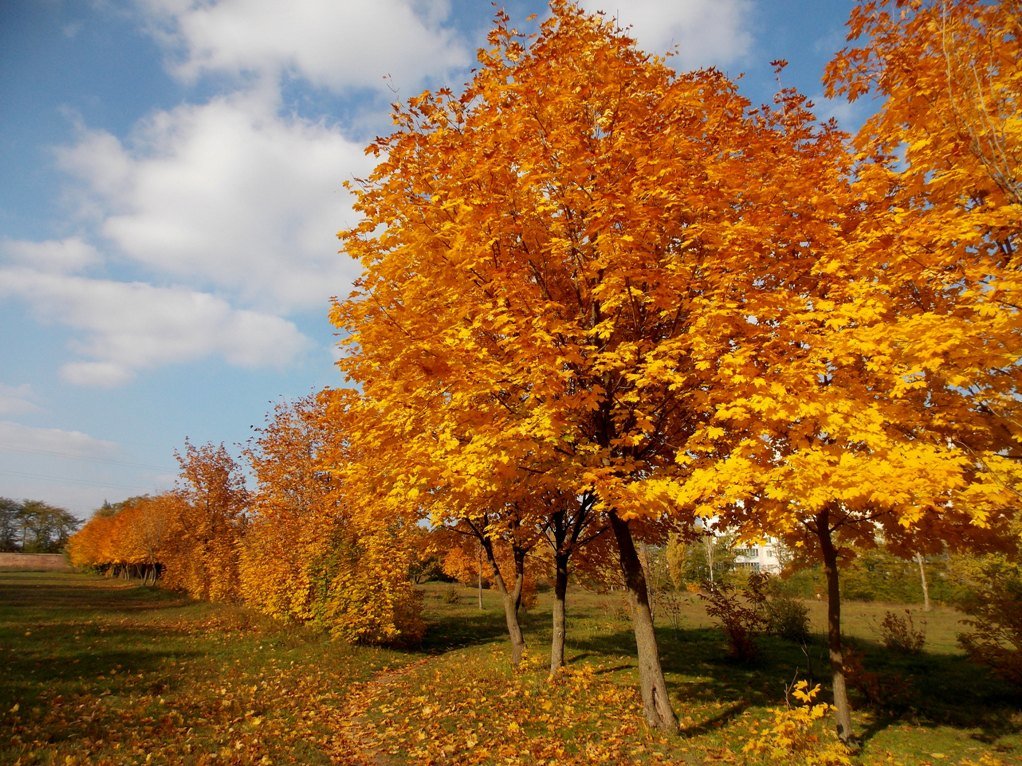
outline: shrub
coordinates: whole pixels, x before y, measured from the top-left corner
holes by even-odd
[[[849,687],[857,690],[862,696],[867,704],[877,710],[900,715],[911,708],[916,692],[910,679],[898,673],[888,672],[882,675],[865,669],[862,656],[857,650],[846,646],[844,652],[844,666],[847,683]]]
[[[925,643],[925,621],[920,628],[916,628],[909,610],[905,610],[904,617],[892,611],[887,611],[880,625],[881,641],[887,649],[905,654],[917,654],[921,652]]]
[[[665,590],[655,594],[652,603],[655,611],[655,615],[658,619],[662,616],[669,618],[674,628],[680,628],[682,605],[679,595],[675,590]]]
[[[766,605],[767,631],[771,634],[796,643],[807,643],[809,635],[809,609],[804,603],[789,596],[782,595],[771,598]]]
[[[766,596],[765,591],[768,575],[755,573],[748,577],[745,587],[740,589],[726,583],[706,584],[706,592],[699,594],[706,604],[706,612],[719,620],[729,644],[729,653],[731,657],[742,662],[750,662],[758,656],[758,649],[755,639],[766,628]]]
[[[807,681],[799,681],[786,692],[786,707],[772,710],[773,720],[762,729],[754,730],[744,749],[744,753],[751,756],[759,756],[769,763],[795,762],[816,766],[851,766],[852,762],[848,751],[825,721],[833,706],[815,701],[820,686],[809,688]],[[792,706],[791,697],[796,699],[798,704]]]

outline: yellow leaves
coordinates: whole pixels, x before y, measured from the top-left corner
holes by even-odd
[[[810,689],[807,681],[803,680],[796,683],[791,691],[791,695],[801,702],[807,704],[813,702],[820,689],[819,683]]]
[[[823,720],[833,708],[828,704],[814,702],[821,686],[809,687],[807,682],[803,680],[796,683],[790,690],[790,695],[800,702],[800,706],[773,709],[771,723],[753,731],[743,750],[746,754],[765,757],[772,762],[791,761],[794,757],[798,762],[817,766],[851,766],[852,762],[849,752],[838,739],[836,734]]]

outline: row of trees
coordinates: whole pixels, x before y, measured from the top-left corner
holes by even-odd
[[[755,107],[717,70],[678,73],[637,49],[623,31],[565,0],[552,0],[552,16],[533,37],[520,34],[501,13],[465,91],[426,92],[395,108],[395,131],[368,147],[381,160],[371,176],[351,184],[361,222],[339,236],[363,270],[352,296],[335,302],[330,314],[346,352],[339,364],[351,386],[278,408],[247,453],[258,486],[249,496],[222,449],[187,447],[177,494],[140,501],[176,507],[159,559],[168,581],[202,597],[244,599],[275,615],[322,621],[351,639],[392,638],[418,630],[408,572],[418,557],[424,523],[455,541],[471,541],[461,557],[482,556],[503,599],[514,663],[525,646],[518,620],[528,561],[544,550],[554,584],[552,671],[563,665],[569,568],[603,571],[613,560],[630,599],[645,716],[652,727],[676,732],[677,721],[660,664],[641,548],[712,525],[746,541],[772,536],[825,570],[833,690],[840,736],[852,738],[840,628],[840,564],[883,537],[888,550],[907,557],[952,549],[1010,549],[1019,490],[1020,283],[1018,266],[1020,141],[1017,3],[891,1],[862,3],[849,20],[852,46],[832,61],[825,81],[830,96],[876,95],[881,107],[854,138],[819,120],[803,94],[781,89],[772,105]],[[114,564],[111,553],[79,559]]]
[[[101,508],[70,541],[68,548],[72,564],[126,577],[133,576],[185,592],[194,597],[216,601],[242,601],[278,618],[317,622],[336,635],[358,642],[396,642],[416,640],[423,629],[409,575],[421,531],[384,524],[366,528],[350,512],[343,482],[321,462],[338,444],[328,444],[333,421],[326,414],[344,394],[325,392],[293,404],[281,404],[244,454],[257,483],[251,492],[245,485],[242,467],[222,445],[187,446],[177,455],[181,470],[177,489],[155,496],[142,496]]]
[[[66,509],[55,507],[37,500],[16,500],[0,497],[0,552],[49,553],[57,553],[63,550],[70,536],[80,526],[80,521]]]

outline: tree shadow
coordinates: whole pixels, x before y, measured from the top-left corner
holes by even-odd
[[[144,587],[136,581],[106,580],[98,584],[94,581],[88,583],[89,587],[83,588],[81,584],[70,581],[65,584],[14,579],[5,577],[0,608],[16,610],[22,608],[53,610],[71,609],[79,613],[86,605],[87,611],[107,613],[113,611],[134,612],[174,606],[183,606],[194,602],[184,594],[159,588]],[[67,574],[66,578],[76,578],[77,574]]]
[[[718,729],[729,723],[741,715],[749,706],[748,704],[739,702],[732,705],[717,715],[698,724],[681,728],[679,734],[685,738],[692,738],[707,734],[716,729]]]
[[[864,743],[900,721],[911,721],[914,726],[948,726],[968,731],[968,736],[987,745],[1022,731],[1022,689],[1015,689],[961,655],[928,653],[896,655],[877,642],[853,638],[847,642],[862,658],[866,679],[852,678],[852,708],[872,714],[860,737]],[[826,644],[822,636],[813,636],[805,645],[766,635],[758,640],[759,654],[753,662],[743,663],[727,658],[727,645],[722,633],[714,628],[657,628],[661,661],[673,699],[727,705],[724,711],[707,720],[684,728],[685,736],[697,736],[729,722],[749,708],[784,706],[787,688],[798,679],[823,685],[824,695],[829,694],[830,674]],[[568,638],[573,662],[635,656],[633,632],[623,629]],[[616,663],[606,673],[635,667]]]
[[[410,650],[413,652],[430,655],[442,654],[453,650],[492,642],[502,637],[507,638],[506,622],[502,612],[484,611],[475,614],[452,614],[428,615],[426,619],[426,632],[421,642]]]
[[[874,718],[863,730],[860,739],[866,742],[900,721],[910,721],[914,726],[925,727],[945,726],[966,730],[970,738],[985,744],[992,744],[1002,737],[1022,733],[1022,690],[996,677],[985,668],[974,663],[965,656],[923,652],[908,654],[891,651],[880,642],[856,639],[848,642],[861,659],[862,670],[849,675],[853,708],[872,711]]]

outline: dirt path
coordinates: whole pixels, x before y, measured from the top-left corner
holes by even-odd
[[[380,690],[400,684],[414,671],[429,662],[431,658],[426,657],[398,667],[385,669],[366,681],[349,686],[345,696],[345,704],[335,711],[332,722],[337,735],[328,752],[332,761],[341,766],[390,766],[396,761],[386,753],[385,745],[380,741],[375,725],[368,716],[368,710]]]

